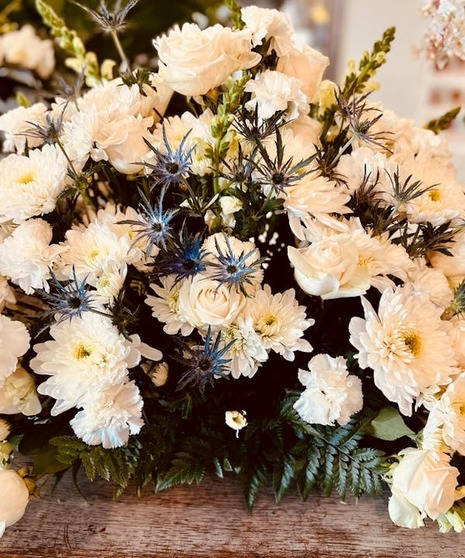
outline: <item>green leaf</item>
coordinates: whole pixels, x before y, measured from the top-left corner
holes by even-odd
[[[430,121],[424,126],[427,129],[432,131],[436,134],[448,128],[453,121],[458,115],[462,107],[457,107],[447,112],[438,118]]]
[[[367,434],[380,439],[388,441],[396,440],[405,436],[410,438],[414,438],[415,434],[405,423],[397,409],[391,406],[387,406],[382,408],[378,415],[372,420],[371,424],[367,429]]]
[[[70,465],[59,460],[57,456],[57,448],[50,444],[46,444],[35,454],[33,471],[35,475],[53,474],[68,469]]]
[[[281,501],[288,490],[295,476],[295,469],[296,463],[294,457],[287,455],[280,464],[276,466],[273,472],[273,485],[276,503]]]
[[[155,489],[158,491],[164,490],[173,486],[180,484],[185,484],[200,483],[205,475],[205,466],[199,463],[198,460],[187,452],[177,452],[176,457],[172,460],[170,469],[160,476],[157,480]]]

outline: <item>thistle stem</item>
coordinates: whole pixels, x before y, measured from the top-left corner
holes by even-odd
[[[119,55],[121,59],[121,71],[126,71],[130,69],[129,61],[125,53],[116,31],[116,30],[111,31],[111,36]]]

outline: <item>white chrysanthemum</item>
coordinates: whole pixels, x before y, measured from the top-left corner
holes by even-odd
[[[181,286],[181,282],[176,281],[176,276],[172,275],[171,276],[161,277],[160,280],[161,285],[151,284],[150,286],[158,296],[148,295],[145,301],[152,309],[152,316],[156,318],[161,322],[165,324],[163,330],[170,335],[174,335],[180,332],[182,336],[187,336],[193,331],[194,327],[188,322],[186,317],[179,313],[179,293]]]
[[[260,120],[265,120],[271,118],[277,111],[284,111],[287,120],[292,120],[301,115],[306,115],[309,111],[308,98],[302,90],[303,83],[298,79],[273,70],[266,70],[257,75],[253,80],[249,80],[245,86],[245,91],[252,94],[251,98],[245,105],[246,108],[252,111],[256,110]]]
[[[38,392],[51,397],[57,400],[51,412],[54,416],[72,408],[82,406],[82,402],[90,392],[98,393],[108,385],[118,385],[126,379],[128,369],[136,365],[140,359],[139,339],[126,340],[108,318],[88,312],[79,317],[53,325],[50,329],[51,340],[33,346],[37,354],[31,361],[31,368],[38,374],[51,376],[39,386]]]
[[[0,244],[0,273],[9,278],[23,289],[26,294],[32,294],[35,288],[49,290],[48,281],[51,277],[50,271],[63,248],[58,245],[50,244],[53,232],[51,225],[42,219],[30,219],[17,227],[9,237]]]
[[[33,70],[43,79],[47,79],[53,72],[55,65],[55,60],[53,43],[50,39],[43,40],[38,37],[32,25],[27,24],[20,29],[6,33],[0,37],[0,59],[3,59],[6,63],[17,65],[21,68]]]
[[[68,119],[64,119],[62,127],[62,134],[60,138],[66,153],[72,162],[84,167],[94,147],[94,138],[96,137],[99,125],[99,115],[94,107],[89,107],[87,110],[76,112]]]
[[[67,231],[60,262],[58,264],[60,272],[70,279],[75,274],[79,280],[85,280],[91,285],[96,286],[104,278],[108,282],[110,271],[114,270],[116,283],[121,276],[125,276],[128,264],[140,259],[140,252],[131,249],[132,244],[130,235],[126,233],[125,228],[118,229],[115,225],[115,214],[110,212],[99,212],[98,218],[86,227],[81,226]]]
[[[463,219],[465,215],[465,194],[461,185],[456,181],[454,168],[442,162],[427,156],[420,157],[416,157],[403,162],[399,169],[399,180],[402,185],[408,180],[412,183],[416,181],[421,181],[421,188],[429,188],[426,192],[416,197],[407,203],[405,209],[411,222],[418,223],[427,221],[436,226],[455,219]]]
[[[295,297],[295,291],[292,289],[273,295],[269,286],[265,284],[263,289],[257,290],[252,299],[248,300],[245,310],[246,314],[252,316],[254,328],[266,350],[272,350],[283,356],[287,361],[293,361],[295,357],[295,351],[311,352],[312,348],[309,342],[303,338],[304,331],[315,323],[313,319],[306,317],[306,308],[299,305]]]
[[[349,421],[351,416],[361,410],[363,403],[362,383],[358,377],[348,374],[346,362],[343,357],[333,358],[326,354],[317,354],[308,363],[309,370],[298,369],[298,379],[306,388],[293,406],[303,420],[311,424],[334,425],[336,421],[342,426]]]
[[[453,282],[460,282],[465,276],[465,230],[462,230],[454,236],[454,242],[447,247],[450,255],[444,254],[440,252],[430,252],[428,255],[428,259],[433,267],[441,270],[445,276],[453,280]],[[456,277],[458,281],[454,281]]]
[[[264,345],[264,340],[255,332],[253,321],[251,316],[240,316],[229,327],[221,331],[221,346],[225,346],[230,343],[232,343],[224,355],[224,358],[229,360],[225,372],[231,374],[233,378],[237,379],[241,376],[248,377],[254,376],[260,365],[268,359],[268,353]]]
[[[16,223],[20,223],[31,217],[47,214],[54,210],[57,199],[65,187],[68,166],[63,154],[55,145],[46,145],[41,149],[31,150],[27,156],[12,154],[0,161],[0,223],[12,220]]]
[[[440,433],[442,439],[453,452],[458,451],[461,455],[465,455],[465,374],[463,371],[447,388],[443,395],[431,405],[427,424],[424,431],[425,439],[431,431],[433,436],[436,431]]]
[[[21,413],[27,416],[37,415],[41,410],[41,404],[37,395],[35,382],[32,376],[25,369],[18,365],[15,371],[7,377],[2,388],[0,390],[0,414],[14,414]]]
[[[27,329],[23,323],[14,320],[4,315],[0,315],[0,386],[3,386],[5,379],[16,370],[17,363],[20,356],[24,355],[29,348],[30,336]]]
[[[41,126],[46,124],[46,119],[47,107],[42,103],[36,103],[27,108],[21,106],[6,112],[0,116],[0,128],[5,134],[5,140],[3,146],[3,151],[23,153],[27,144],[29,149],[37,147],[41,145],[43,141],[40,137],[36,137],[30,133],[34,128],[31,123]]]
[[[427,266],[425,260],[417,257],[414,261],[414,266],[409,273],[408,280],[416,291],[420,291],[428,294],[432,302],[444,309],[450,305],[454,297],[454,293],[444,273],[439,269],[432,268]]]
[[[113,385],[89,394],[82,402],[82,408],[70,422],[75,434],[89,445],[102,445],[105,449],[120,447],[127,443],[130,435],[137,434],[143,425],[142,413],[143,401],[138,388],[134,382],[130,381],[119,385]]]
[[[451,325],[441,319],[442,309],[433,304],[428,296],[414,291],[410,288],[398,288],[394,290],[389,289],[384,292],[379,303],[378,316],[367,299],[362,299],[365,318],[353,317],[349,326],[351,343],[359,352],[355,355],[359,362],[361,368],[372,368],[374,372],[374,381],[377,386],[389,400],[397,403],[401,412],[410,416],[412,404],[422,396],[437,392],[443,386],[447,385],[458,371],[452,341],[449,334]]]
[[[387,173],[392,174],[391,167],[393,167],[386,155],[368,147],[361,147],[353,150],[350,154],[344,154],[340,159],[337,166],[337,173],[340,177],[348,190],[352,194],[358,190],[363,184],[368,188],[374,188],[378,193],[392,187]]]
[[[324,222],[329,220],[329,215],[333,213],[342,214],[350,213],[350,209],[345,205],[350,199],[344,188],[333,181],[323,176],[316,176],[312,173],[306,175],[300,180],[285,188],[280,195],[284,201],[283,205],[288,214],[290,226],[294,234],[302,240],[305,236],[301,226],[307,226],[312,219],[316,218]]]
[[[234,276],[235,270],[230,269],[228,274],[228,263],[233,259],[242,263],[243,267],[253,269],[252,273],[246,275],[247,281],[242,284],[247,292],[251,292],[260,285],[263,279],[263,271],[260,266],[260,253],[253,241],[242,241],[232,236],[227,235],[223,233],[216,233],[207,237],[204,242],[202,247],[206,252],[205,261],[207,264],[204,274],[208,277],[218,279],[220,273],[223,277]],[[221,263],[217,257],[229,256],[227,264],[219,265]],[[227,284],[233,289],[232,282]]]
[[[269,48],[275,50],[276,54],[280,57],[289,53],[293,47],[293,37],[294,31],[289,17],[285,14],[275,9],[268,9],[255,6],[248,6],[241,9],[241,19],[245,23],[246,29],[252,33],[252,42],[253,46],[257,46],[268,40],[271,42]]]

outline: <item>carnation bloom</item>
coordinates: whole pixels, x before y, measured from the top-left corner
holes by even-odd
[[[57,199],[64,189],[68,169],[67,162],[62,152],[55,145],[44,145],[42,149],[31,150],[27,156],[12,154],[0,161],[0,223],[12,220],[16,223],[20,223],[31,217],[38,216],[49,213],[55,209]]]
[[[137,434],[143,425],[142,412],[143,402],[139,390],[134,382],[130,381],[119,385],[110,385],[101,390],[89,393],[81,403],[82,408],[70,422],[75,434],[89,445],[101,445],[105,448],[113,448],[123,446],[128,440],[130,435]]]
[[[294,407],[303,420],[311,424],[334,425],[336,421],[342,426],[350,420],[351,415],[361,410],[363,404],[362,385],[361,381],[358,377],[348,374],[346,362],[343,357],[333,358],[326,354],[318,354],[312,358],[308,364],[308,370],[299,369],[298,374],[299,380],[306,388],[294,405]]]
[[[245,108],[257,111],[259,119],[264,120],[271,118],[277,111],[283,111],[286,115],[287,119],[292,120],[301,115],[307,114],[309,109],[308,104],[308,100],[302,89],[302,82],[296,78],[283,74],[277,71],[267,70],[259,73],[253,80],[249,80],[245,86],[245,91],[252,94],[252,98],[245,104]]]
[[[48,281],[51,277],[50,270],[53,266],[58,256],[64,249],[58,245],[50,244],[53,233],[51,225],[42,219],[30,219],[17,227],[10,237],[6,238],[0,246],[0,273],[9,278],[23,289],[26,294],[32,294],[35,289],[49,290]]]
[[[316,322],[312,319],[306,317],[305,307],[298,304],[294,290],[290,289],[282,293],[272,294],[270,286],[265,284],[263,289],[257,290],[253,298],[247,302],[246,314],[252,317],[254,328],[265,349],[275,351],[289,361],[293,361],[295,357],[294,351],[311,352],[312,348],[309,342],[303,338],[304,331]]]
[[[30,336],[25,325],[18,321],[13,320],[5,315],[0,314],[0,387],[3,386],[5,379],[15,371],[19,357],[25,354],[29,348]]]
[[[451,381],[451,377],[458,373],[452,340],[449,335],[451,327],[449,323],[441,320],[442,309],[433,304],[426,294],[413,291],[412,287],[400,288],[386,289],[379,302],[378,315],[367,300],[362,298],[365,318],[352,317],[349,326],[351,343],[359,352],[355,355],[361,368],[371,368],[374,372],[374,381],[377,386],[389,400],[397,403],[401,412],[410,416],[412,404],[422,396],[436,392]]]
[[[248,6],[241,9],[241,19],[245,24],[248,31],[252,33],[252,40],[253,46],[257,46],[268,40],[270,41],[270,50],[274,49],[277,55],[280,57],[289,53],[293,47],[293,30],[291,22],[288,16],[275,9],[268,9],[255,6]]]
[[[0,469],[0,493],[2,496],[0,499],[0,539],[3,535],[6,527],[11,526],[22,518],[29,500],[29,491],[22,477],[15,471],[11,469]]]

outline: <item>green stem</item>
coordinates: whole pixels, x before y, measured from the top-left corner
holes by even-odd
[[[126,71],[130,69],[130,67],[128,59],[124,51],[116,31],[114,29],[111,33],[111,36],[122,62],[121,67],[121,71]]]

